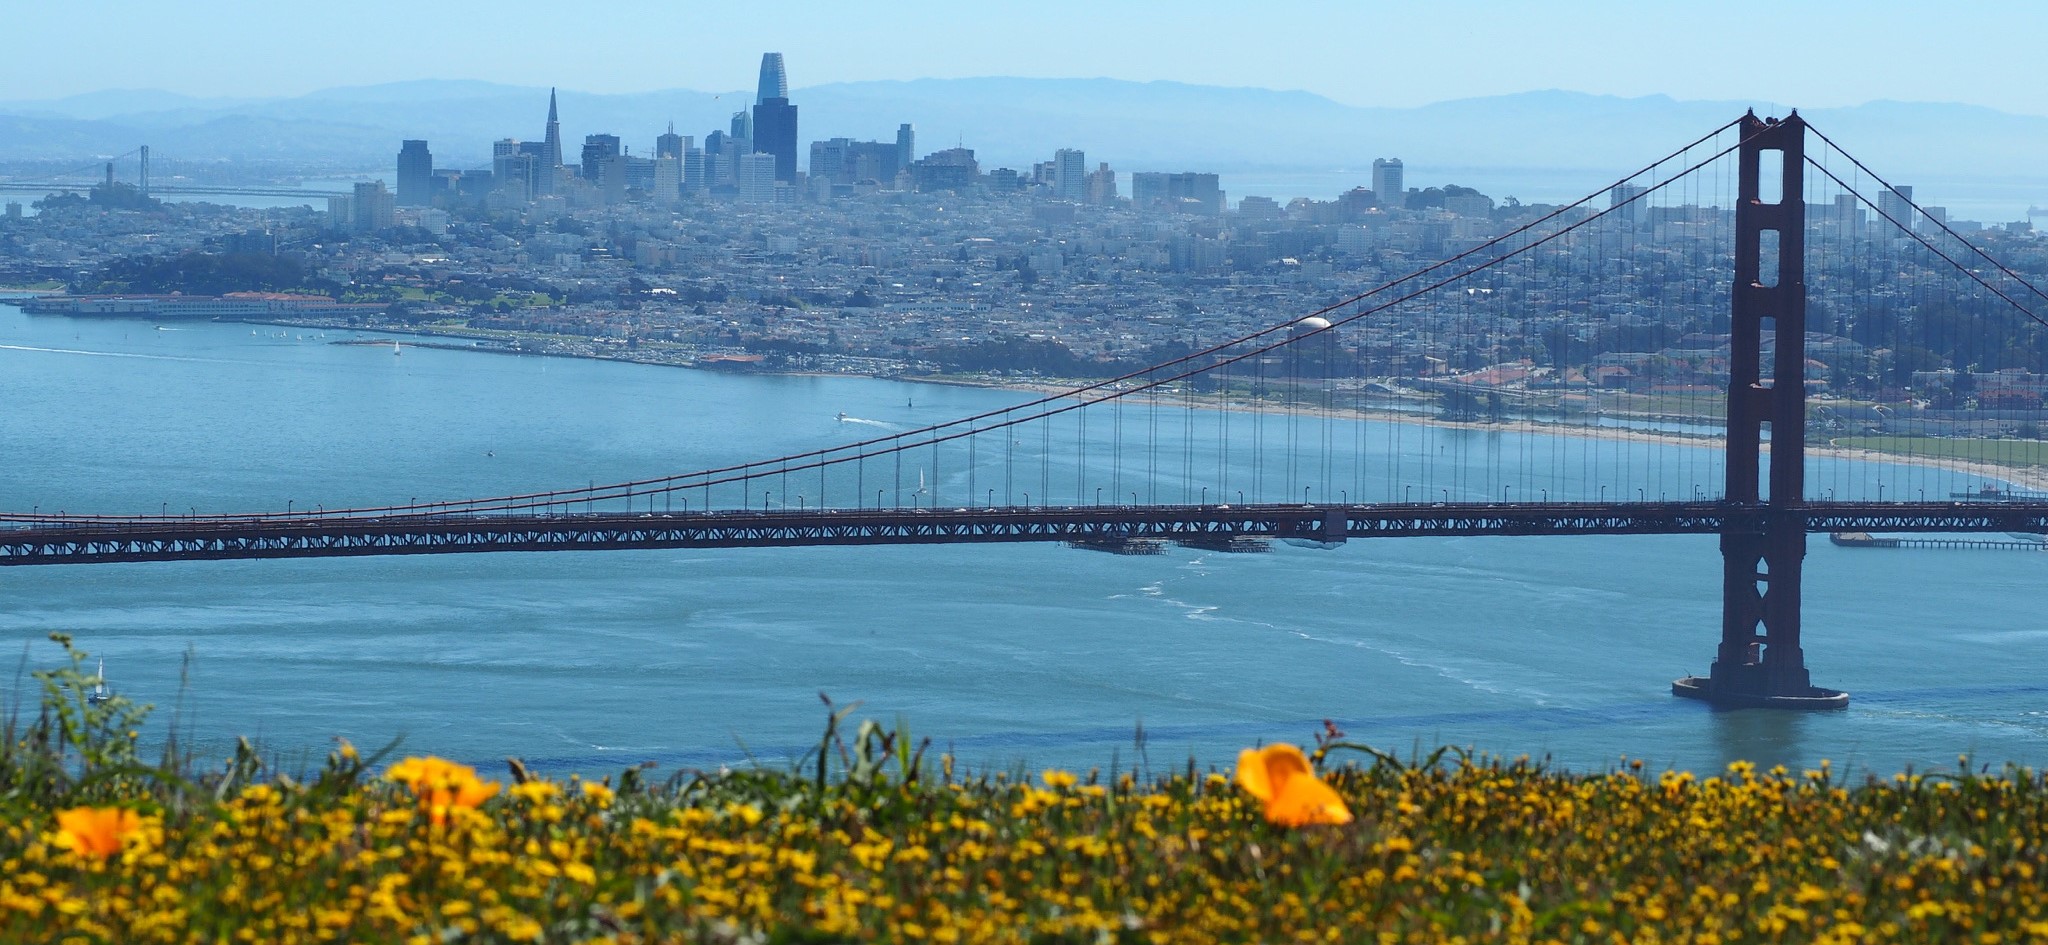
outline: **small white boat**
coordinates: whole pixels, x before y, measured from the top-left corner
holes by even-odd
[[[94,685],[86,698],[89,703],[95,705],[103,704],[112,698],[112,693],[106,683],[104,668],[104,660],[100,659]]]
[[[846,422],[848,418],[844,411],[842,411],[837,414],[838,421],[842,422]]]
[[[394,339],[392,353],[393,351],[394,356],[400,356],[402,353],[400,343]]]

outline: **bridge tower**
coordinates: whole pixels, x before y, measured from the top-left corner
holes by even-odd
[[[1720,539],[1724,563],[1722,638],[1709,677],[1687,677],[1673,682],[1673,694],[1723,705],[1789,708],[1839,708],[1847,705],[1847,693],[1812,686],[1801,648],[1801,572],[1806,551],[1805,470],[1805,206],[1803,196],[1805,122],[1795,112],[1784,119],[1758,119],[1752,111],[1741,120],[1731,315],[1731,374],[1727,411],[1726,502],[1731,508]],[[1771,376],[1763,377],[1762,356],[1767,335],[1775,344]],[[1768,464],[1763,450],[1766,424],[1770,430]],[[1765,193],[1766,174],[1775,186]]]

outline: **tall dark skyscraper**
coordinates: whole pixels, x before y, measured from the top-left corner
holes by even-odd
[[[756,104],[760,104],[772,98],[788,99],[788,86],[782,53],[778,52],[764,53],[760,70]]]
[[[426,140],[407,139],[403,141],[401,150],[397,157],[397,188],[396,201],[399,206],[416,207],[429,205],[433,171],[433,159]]]
[[[767,153],[775,156],[776,180],[794,182],[797,166],[797,107],[789,102],[787,98],[775,97],[763,101],[754,107],[754,150],[758,153]]]
[[[537,174],[540,179],[539,190],[544,193],[551,193],[558,168],[563,167],[562,150],[555,89],[551,88],[549,109],[540,164]]]
[[[607,134],[593,134],[586,136],[581,155],[582,177],[593,183],[597,183],[601,178],[601,168],[605,159],[622,155],[619,136]]]
[[[765,53],[762,61],[757,101],[753,109],[753,146],[755,151],[775,155],[776,180],[794,182],[797,169],[797,108],[789,102],[787,78],[781,53]]]

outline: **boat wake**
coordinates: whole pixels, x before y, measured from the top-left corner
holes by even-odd
[[[245,361],[119,352],[115,352],[0,344],[0,350],[8,350],[39,353],[55,353],[88,356],[198,363],[237,364],[257,363]]]
[[[886,429],[895,429],[894,425],[880,421],[849,416],[841,414],[838,418],[841,423],[857,424]]]

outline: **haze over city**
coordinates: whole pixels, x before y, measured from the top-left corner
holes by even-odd
[[[326,7],[239,0],[173,6],[141,0],[98,0],[79,4],[18,4],[7,14],[13,36],[63,35],[87,20],[109,26],[94,30],[92,67],[81,69],[73,43],[12,43],[0,65],[0,94],[13,101],[60,98],[99,91],[153,89],[206,98],[280,98],[332,87],[418,79],[466,79],[612,93],[675,89],[739,91],[761,49],[778,49],[803,66],[792,74],[793,88],[836,82],[984,76],[1095,77],[1308,91],[1347,105],[1405,107],[1452,99],[1553,88],[1608,95],[1751,101],[1810,107],[1853,105],[1875,100],[1957,102],[2048,116],[2034,39],[2048,34],[2048,6],[2013,0],[1937,9],[1896,0],[1852,4],[1753,0],[1711,4],[1609,0],[1552,5],[1468,0],[1423,4],[1316,2],[1250,6],[1219,1],[1100,3],[1060,0],[1024,5],[911,2],[878,9],[840,3],[682,4],[629,0],[574,14],[544,2],[448,3],[426,8],[399,0],[365,0],[340,11]]]

